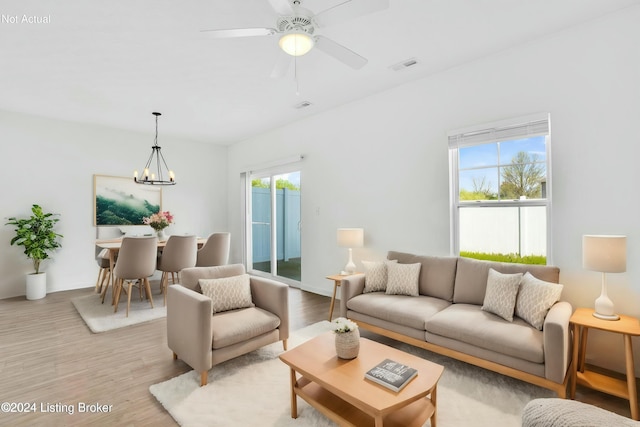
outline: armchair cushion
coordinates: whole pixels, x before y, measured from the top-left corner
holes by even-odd
[[[521,282],[519,294],[518,293],[515,309],[515,315],[521,318],[539,330],[542,330],[545,319],[550,308],[559,300],[563,289],[563,285],[544,281],[538,279],[528,272],[523,277]]]
[[[199,279],[199,284],[204,295],[212,299],[212,310],[213,314],[230,310],[250,307],[254,306],[252,299],[250,285],[250,277],[247,273],[241,275],[215,279]]]
[[[212,347],[214,350],[226,347],[238,343],[247,341],[251,339],[270,332],[277,328],[280,324],[280,320],[278,316],[265,310],[256,307],[228,311],[214,315],[211,320],[212,336]]]

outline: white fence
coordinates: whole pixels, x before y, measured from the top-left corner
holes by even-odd
[[[530,255],[541,255],[546,256],[546,208],[538,205],[533,207],[469,207],[460,209],[460,251],[491,253],[500,253],[504,254],[517,253],[523,256]]]

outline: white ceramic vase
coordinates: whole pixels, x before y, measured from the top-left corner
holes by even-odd
[[[165,229],[161,229],[156,232],[158,240],[160,241],[164,241],[166,240],[166,236],[164,230]]]
[[[47,292],[46,285],[46,272],[28,274],[26,277],[26,298],[29,300],[35,300],[40,299],[45,297]]]
[[[338,358],[345,359],[353,359],[357,357],[359,352],[360,342],[360,338],[359,331],[357,328],[353,331],[342,333],[335,333],[335,339],[336,353]]]

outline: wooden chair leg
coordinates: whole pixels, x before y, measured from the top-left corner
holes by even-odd
[[[102,279],[104,269],[100,268],[99,272],[95,286],[95,291],[98,293],[102,292],[101,291],[101,277]]]
[[[148,279],[149,278],[144,278],[143,280],[142,278],[145,288],[146,294],[148,298],[151,305],[151,308],[154,308],[153,300],[152,296],[150,283]],[[166,298],[166,293],[165,295],[165,300]]]
[[[127,303],[126,316],[127,318],[130,310],[131,295],[132,293],[133,281],[129,281],[128,284],[128,290],[127,295],[128,293]]]
[[[287,348],[287,341],[285,338],[283,341],[283,348],[286,352]]]
[[[205,371],[201,372],[201,377],[200,386],[204,386],[207,385],[208,381],[208,371]]]
[[[102,304],[104,304],[105,297],[108,290],[109,286],[111,282],[110,277],[106,284],[106,287],[102,290],[102,294],[101,296],[102,300]],[[112,294],[114,293],[114,289],[112,289]]]
[[[122,279],[118,278],[114,284],[115,289],[112,290],[113,299],[112,297],[112,299],[114,307],[114,313],[117,312],[118,307],[122,288]]]

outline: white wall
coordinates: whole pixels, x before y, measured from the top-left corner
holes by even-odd
[[[640,270],[636,261],[640,253],[639,198],[634,195],[638,184],[638,160],[640,101],[640,58],[638,51],[640,7],[635,7],[532,43],[366,98],[291,124],[229,148],[229,225],[235,243],[233,257],[240,260],[241,249],[240,173],[248,166],[297,154],[307,156],[302,163],[302,287],[328,295],[332,285],[324,276],[339,271],[346,261],[347,251],[336,247],[337,227],[359,226],[365,229],[365,248],[354,250],[354,259],[383,259],[388,249],[436,255],[450,254],[447,134],[448,130],[540,112],[550,112],[552,132],[553,226],[552,261],[561,268],[561,280],[565,287],[562,297],[576,306],[591,306],[599,293],[599,275],[581,268],[581,235],[608,233],[628,235],[628,272],[609,275],[610,295],[621,313],[640,317]],[[624,370],[621,337],[590,333],[588,361],[602,366]],[[640,359],[639,340],[634,339],[635,351]]]
[[[130,177],[135,169],[142,169],[150,153],[153,142],[153,117],[149,114],[150,128],[148,133],[137,133],[96,126],[78,124],[0,111],[0,221],[0,299],[25,294],[25,273],[33,272],[32,263],[23,255],[21,247],[10,246],[9,242],[13,236],[13,228],[5,225],[6,218],[14,216],[23,217],[30,215],[31,204],[40,204],[46,211],[60,214],[57,231],[63,235],[62,246],[43,266],[48,275],[48,292],[94,286],[97,275],[97,266],[94,260],[94,245],[96,230],[93,224],[93,174]],[[227,194],[226,147],[192,142],[165,136],[160,132],[159,141],[168,164],[176,173],[177,185],[163,188],[163,209],[171,211],[175,216],[175,224],[166,229],[168,234],[195,233],[204,237],[214,231],[227,230]]]

